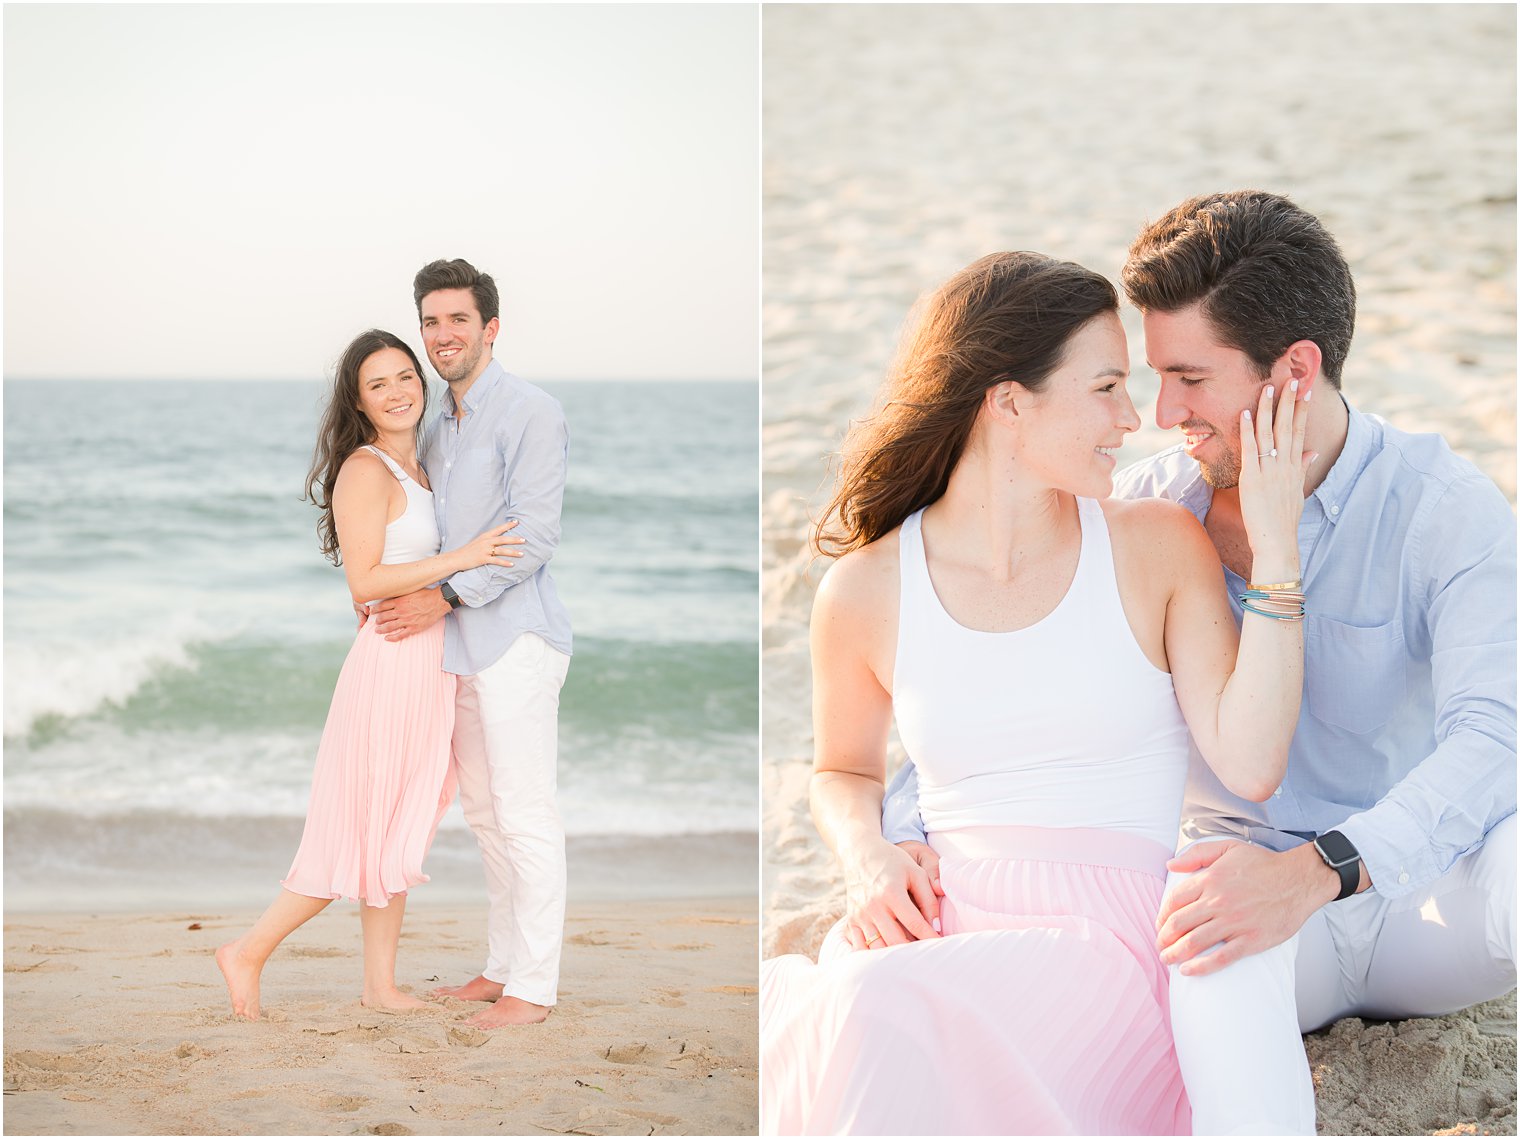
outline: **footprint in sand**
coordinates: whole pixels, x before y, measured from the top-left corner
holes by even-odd
[[[546,1131],[569,1135],[648,1135],[658,1128],[664,1130],[676,1127],[681,1122],[678,1118],[647,1111],[623,1111],[607,1107],[585,1107],[578,1109],[565,1109],[540,1116],[532,1125]]]
[[[479,1047],[489,1042],[491,1038],[490,1033],[465,1025],[459,1025],[450,1028],[447,1035],[449,1044],[458,1047]]]
[[[416,1133],[411,1129],[401,1123],[388,1122],[372,1125],[354,1132],[352,1134],[386,1135],[411,1135]]]
[[[320,1110],[346,1113],[356,1111],[368,1105],[371,1101],[368,1097],[360,1096],[328,1095],[320,1098],[315,1102]]]
[[[19,1051],[11,1053],[6,1057],[7,1069],[13,1066],[52,1073],[76,1074],[92,1072],[102,1063],[102,1046],[96,1045],[80,1051],[59,1053],[36,1051]]]
[[[444,1050],[447,1046],[441,1036],[419,1033],[393,1033],[378,1041],[375,1046],[378,1051],[408,1054],[422,1054]]]
[[[4,973],[53,972],[79,971],[79,967],[70,963],[53,960],[49,958],[44,958],[38,961],[28,963],[18,962],[6,962],[4,966]]]
[[[286,949],[288,956],[306,958],[326,958],[350,956],[353,951],[329,947],[319,947],[300,946]]]
[[[669,988],[658,988],[653,990],[652,995],[644,998],[641,1003],[649,1003],[668,1008],[680,1008],[686,1006],[686,1002],[680,998],[685,995],[682,990]]]
[[[601,946],[616,945],[617,943],[607,931],[597,930],[574,935],[565,939],[567,943],[576,945],[597,947]]]
[[[712,993],[717,993],[737,995],[758,995],[758,990],[757,986],[743,985],[725,985],[719,986],[706,987],[701,991]]]
[[[668,1065],[687,1056],[695,1050],[685,1041],[671,1038],[658,1042],[637,1040],[609,1046],[603,1054],[604,1058],[615,1063],[625,1064]]]

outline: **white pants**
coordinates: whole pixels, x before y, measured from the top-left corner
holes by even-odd
[[[1206,976],[1187,978],[1171,967],[1170,1001],[1177,1054],[1192,1108],[1194,1134],[1315,1135],[1314,1091],[1300,1035],[1349,1015],[1388,1019],[1446,1014],[1507,993],[1515,987],[1516,822],[1513,815],[1492,829],[1483,844],[1423,891],[1389,902],[1372,890],[1322,907],[1285,943]],[[1188,875],[1171,875],[1169,888]]]
[[[453,753],[464,816],[474,832],[483,858],[488,894],[488,961],[481,975],[504,985],[504,994],[545,1006],[556,1002],[566,895],[565,837],[556,806],[557,715],[560,692],[570,659],[532,632],[520,635],[500,660],[476,675],[458,677]]]

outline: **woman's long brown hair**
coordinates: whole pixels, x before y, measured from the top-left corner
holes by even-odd
[[[837,557],[875,541],[902,523],[911,513],[941,497],[962,454],[987,388],[1011,380],[1038,392],[1061,361],[1069,338],[1096,315],[1118,311],[1117,292],[1107,279],[1079,265],[1028,252],[1000,252],[983,257],[955,275],[919,305],[871,416],[852,425],[841,449],[838,486],[813,535],[813,547],[822,556]]]
[[[359,447],[372,442],[377,437],[373,425],[359,407],[359,372],[364,362],[376,352],[389,348],[400,350],[408,356],[422,386],[424,405],[427,397],[427,384],[416,354],[403,340],[384,330],[370,329],[357,336],[346,348],[338,364],[332,389],[326,403],[303,496],[321,510],[317,531],[322,552],[335,566],[342,564],[331,503],[333,491],[342,463]],[[419,416],[417,427],[419,452],[422,420]]]

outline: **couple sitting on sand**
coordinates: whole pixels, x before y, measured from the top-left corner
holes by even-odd
[[[1114,476],[1116,451],[1139,421],[1125,389],[1129,358],[1113,286],[1085,268],[1031,253],[993,254],[965,269],[926,301],[871,419],[853,429],[817,548],[840,557],[819,587],[811,623],[815,738],[814,819],[844,866],[849,908],[814,963],[796,954],[764,963],[761,1019],[762,1127],[775,1133],[1315,1134],[1313,1089],[1300,1035],[1347,1014],[1386,1018],[1448,1013],[1515,986],[1515,517],[1494,485],[1433,435],[1408,435],[1348,405],[1339,392],[1354,322],[1355,288],[1340,249],[1317,220],[1282,197],[1252,190],[1190,199],[1144,230],[1130,248],[1122,284],[1142,316],[1148,362],[1161,375],[1157,425],[1182,428],[1184,444]],[[893,719],[911,761],[882,800],[888,731]]]
[[[317,756],[311,801],[302,840],[281,894],[249,931],[216,952],[237,1015],[258,1019],[260,970],[282,940],[338,897],[359,899],[364,940],[363,1003],[394,1010],[429,1006],[395,987],[395,961],[407,890],[423,881],[423,859],[456,789],[482,852],[488,889],[488,962],[479,977],[435,994],[492,1003],[469,1021],[486,1028],[543,1021],[556,999],[566,893],[564,837],[555,802],[558,699],[571,652],[570,625],[547,568],[558,542],[567,460],[567,427],[558,401],[503,370],[491,355],[499,328],[497,287],[490,276],[457,259],[430,263],[414,279],[414,298],[429,361],[448,385],[442,413],[422,439],[427,387],[417,357],[403,340],[377,329],[359,335],[343,353],[320,429],[306,493],[323,512],[317,527],[325,555],[344,568],[361,626],[340,674]]]

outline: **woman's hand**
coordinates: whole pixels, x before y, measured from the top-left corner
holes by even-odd
[[[516,527],[519,523],[515,520],[486,531],[471,541],[451,552],[458,560],[458,570],[467,570],[488,564],[509,567],[514,564],[513,559],[522,557],[522,551],[511,548],[526,543],[524,538],[507,536],[507,532]]]
[[[1267,582],[1289,581],[1299,578],[1297,526],[1303,510],[1306,473],[1314,455],[1304,453],[1308,401],[1313,389],[1298,399],[1298,381],[1290,383],[1273,412],[1273,388],[1270,384],[1263,389],[1257,414],[1243,411],[1241,426],[1241,467],[1239,496],[1242,519],[1252,550],[1252,580]]]
[[[845,933],[854,949],[873,949],[941,936],[938,931],[939,903],[928,873],[908,854],[883,840],[874,844],[847,868],[846,883],[848,906]]]

